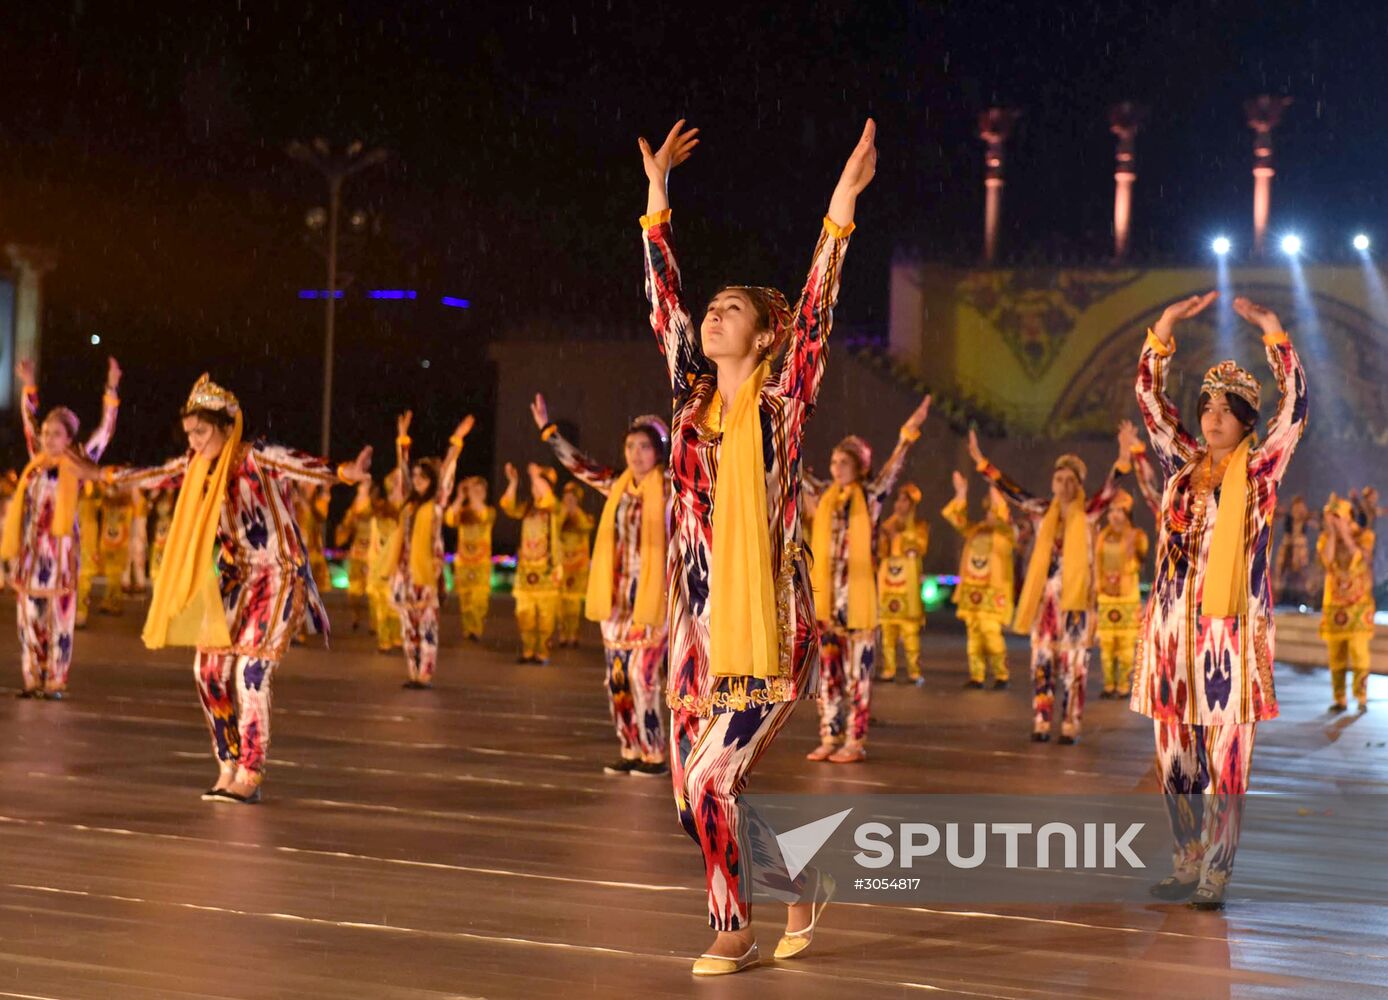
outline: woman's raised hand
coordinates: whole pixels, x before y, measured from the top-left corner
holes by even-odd
[[[534,398],[530,406],[531,413],[537,428],[543,431],[549,424],[549,415],[546,401],[542,394],[537,393]]]
[[[365,446],[351,464],[343,469],[344,477],[350,482],[361,484],[370,482],[370,469],[373,451],[372,446]]]
[[[122,376],[122,370],[115,357],[108,357],[108,373],[106,383],[107,390],[112,391],[116,390],[119,386]]]
[[[25,359],[18,362],[15,367],[16,374],[22,383],[24,387],[31,387],[35,385],[34,374],[35,370],[34,363],[31,359]]]
[[[956,500],[964,500],[967,498],[968,486],[968,479],[960,472],[956,469],[952,473],[952,481]]]
[[[1166,348],[1171,346],[1175,323],[1192,318],[1210,305],[1218,296],[1218,291],[1211,291],[1202,295],[1194,295],[1173,303],[1166,308],[1153,327],[1153,333]]]
[[[924,424],[928,416],[931,403],[933,398],[932,394],[927,394],[908,418],[905,425],[913,431],[918,431],[920,427]]]
[[[397,433],[399,437],[407,437],[412,420],[412,411],[408,410],[398,416],[397,421]]]
[[[1131,420],[1126,419],[1119,422],[1117,438],[1121,456],[1125,456],[1132,451],[1134,447],[1140,444],[1140,440],[1136,426]]]
[[[475,423],[474,415],[468,414],[460,422],[456,428],[453,436],[461,440],[465,439],[474,427]]]
[[[664,186],[672,169],[687,160],[699,142],[697,128],[685,129],[686,119],[679,119],[671,129],[661,147],[654,152],[645,137],[638,138],[638,144],[643,160],[643,166],[650,184]]]
[[[986,461],[979,446],[976,431],[971,427],[968,436],[968,451],[971,458],[976,465],[983,465]]]
[[[504,466],[504,475],[511,484],[517,483],[519,479],[519,474],[514,464],[507,462]]]
[[[872,119],[868,119],[858,142],[847,161],[831,198],[828,214],[830,219],[839,226],[846,227],[854,221],[857,196],[871,183],[875,174],[877,158],[877,150],[875,145],[876,125]]]
[[[1267,335],[1282,333],[1283,329],[1277,316],[1270,310],[1242,296],[1234,298],[1233,309],[1240,317],[1257,326]]]

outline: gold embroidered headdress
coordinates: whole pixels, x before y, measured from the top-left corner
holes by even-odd
[[[1212,397],[1223,395],[1232,395],[1241,398],[1255,410],[1259,409],[1260,393],[1260,384],[1254,376],[1231,360],[1225,360],[1209,369],[1205,375],[1201,388],[1201,393],[1207,393]]]
[[[234,394],[210,380],[209,374],[205,372],[199,378],[193,387],[183,409],[186,414],[198,410],[224,411],[231,416],[235,416],[239,411],[239,402]]]

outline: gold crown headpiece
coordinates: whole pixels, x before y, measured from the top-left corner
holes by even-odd
[[[1201,388],[1202,393],[1207,393],[1212,397],[1225,394],[1237,396],[1245,401],[1255,410],[1259,409],[1260,395],[1260,383],[1250,372],[1241,368],[1232,360],[1225,360],[1209,369],[1205,375]]]
[[[196,410],[224,411],[230,415],[235,415],[239,410],[239,402],[234,394],[211,381],[208,373],[204,372],[197,381],[191,391],[184,409],[189,412]]]

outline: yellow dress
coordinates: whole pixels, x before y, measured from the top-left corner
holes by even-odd
[[[515,612],[521,640],[521,660],[547,662],[558,615],[561,577],[559,530],[560,509],[557,499],[552,496],[544,503],[522,502],[504,496],[500,502],[501,512],[521,522],[521,533],[513,592],[516,604]]]
[[[902,524],[894,514],[883,524],[880,535],[882,551],[879,562],[877,580],[883,663],[881,679],[892,680],[897,672],[897,644],[905,648],[909,678],[920,679],[920,631],[925,617],[921,591],[921,563],[929,544],[929,524],[913,518]]]
[[[117,615],[124,613],[121,584],[131,557],[130,550],[131,531],[134,517],[134,504],[130,495],[123,491],[107,491],[101,503],[100,559],[102,575],[105,581],[105,591],[100,609],[103,613]]]
[[[383,502],[375,507],[367,523],[368,552],[367,561],[367,596],[378,647],[382,653],[402,648],[402,631],[399,616],[391,601],[390,580],[392,569],[386,556],[387,545],[398,524],[398,512],[392,504]]]
[[[1133,527],[1117,531],[1105,526],[1099,530],[1096,555],[1098,612],[1096,630],[1104,679],[1104,693],[1126,697],[1130,691],[1137,639],[1140,630],[1142,603],[1139,586],[1140,569],[1148,554],[1150,543],[1146,531]]]
[[[78,503],[78,518],[80,537],[79,570],[76,594],[76,625],[81,628],[86,625],[90,612],[90,600],[94,580],[101,570],[101,520],[102,498],[99,488],[95,483],[88,481],[83,483]]]
[[[1335,705],[1345,705],[1346,673],[1352,671],[1354,696],[1362,708],[1367,705],[1367,681],[1370,670],[1370,645],[1375,630],[1372,561],[1363,554],[1373,552],[1375,535],[1371,528],[1358,529],[1355,541],[1360,550],[1348,556],[1343,545],[1337,545],[1334,560],[1326,558],[1327,537],[1324,529],[1317,541],[1317,554],[1325,573],[1325,581],[1320,635],[1326,643]]]
[[[484,630],[491,597],[492,535],[496,517],[496,508],[485,504],[479,513],[470,507],[450,508],[445,515],[445,525],[458,530],[458,541],[454,564],[454,588],[458,595],[464,639],[480,640]]]
[[[562,571],[559,637],[560,644],[576,644],[588,585],[591,544],[595,518],[581,509],[564,518],[559,533]]]
[[[990,666],[996,684],[1006,684],[1009,679],[1003,630],[1013,617],[1015,600],[1013,572],[1016,531],[1010,522],[969,521],[966,501],[953,500],[942,510],[942,516],[963,538],[959,577],[952,599],[957,606],[956,615],[966,625],[968,669],[971,682],[982,684]]]

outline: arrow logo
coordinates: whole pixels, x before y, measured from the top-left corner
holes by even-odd
[[[850,808],[777,835],[776,840],[791,879],[796,878],[809,864],[817,853],[852,811]]]

